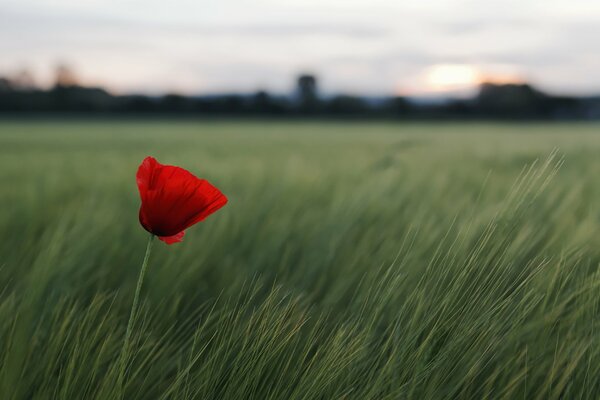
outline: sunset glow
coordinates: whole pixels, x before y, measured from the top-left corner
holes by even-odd
[[[435,65],[427,70],[425,82],[430,90],[435,91],[443,91],[467,89],[477,86],[481,81],[481,73],[474,67],[469,65],[455,64],[443,64],[439,65]]]

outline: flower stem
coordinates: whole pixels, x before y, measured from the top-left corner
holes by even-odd
[[[144,258],[137,283],[136,289],[131,310],[126,332],[120,357],[120,362],[117,386],[118,387],[122,398],[124,394],[124,389],[123,385],[129,357],[130,343],[133,327],[136,317],[139,301],[140,294],[145,274],[147,270],[149,258],[151,252],[154,236],[153,234],[150,234]]]

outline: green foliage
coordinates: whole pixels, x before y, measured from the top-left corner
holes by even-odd
[[[600,374],[600,138],[597,125],[379,124],[240,122],[10,122],[0,122],[0,398],[4,400],[81,399],[514,399],[600,398]],[[137,221],[138,196],[133,175],[145,155],[154,155],[163,163],[180,165],[214,182],[231,200],[223,210],[188,231],[183,243],[169,246],[156,242],[142,296],[142,309],[134,329],[125,393],[118,393],[119,354],[147,236]]]

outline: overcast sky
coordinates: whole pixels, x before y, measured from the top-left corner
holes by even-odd
[[[188,93],[247,92],[262,89],[283,93],[291,90],[295,75],[302,71],[314,72],[319,78],[324,93],[342,92],[368,94],[421,94],[437,90],[432,81],[432,71],[441,73],[441,81],[472,83],[469,74],[498,80],[527,79],[545,90],[557,93],[584,94],[600,93],[600,0],[586,0],[287,0],[0,0],[0,74],[11,74],[24,67],[30,70],[41,84],[49,84],[57,62],[70,64],[84,83],[107,86],[113,92],[139,92],[154,93],[173,91]]]

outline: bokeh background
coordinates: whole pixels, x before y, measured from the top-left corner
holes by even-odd
[[[270,0],[205,2],[177,1],[173,3],[106,0],[82,3],[75,1],[5,0],[0,7],[0,94],[0,111],[127,112],[254,115],[316,114],[321,115],[376,115],[382,117],[505,117],[571,119],[598,119],[600,83],[598,46],[600,7],[592,2],[581,0],[530,1],[497,0],[483,3],[472,0],[438,0],[426,3],[379,0],[372,2],[327,0],[323,1],[297,0],[282,3]]]
[[[436,0],[423,2],[306,0],[143,1],[2,0],[0,8],[0,398],[10,400],[87,399],[262,399],[600,399],[600,103],[600,4],[581,0],[519,1]],[[120,351],[148,235],[139,224],[135,169],[148,154],[167,164],[179,165],[219,187],[230,200],[223,209],[187,231],[184,242],[170,246],[156,241],[143,288],[140,314],[136,320],[125,382],[118,386]]]

